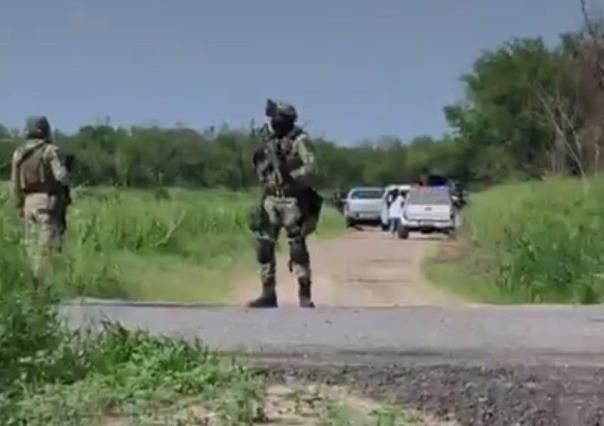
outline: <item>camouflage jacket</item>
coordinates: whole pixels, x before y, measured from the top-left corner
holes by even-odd
[[[315,157],[308,145],[308,135],[297,127],[283,138],[278,138],[274,135],[262,143],[254,153],[253,164],[260,182],[271,196],[271,192],[279,191],[286,195],[292,195],[298,193],[311,186],[311,182],[315,172]],[[271,158],[271,150],[274,155],[272,162]]]
[[[17,148],[13,154],[11,168],[11,192],[17,208],[22,208],[26,193],[36,192],[62,195],[63,189],[69,185],[69,179],[68,172],[60,157],[59,149],[56,145],[49,143],[42,139],[30,139],[23,145]]]

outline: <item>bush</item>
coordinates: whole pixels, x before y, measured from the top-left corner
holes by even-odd
[[[592,180],[589,190],[585,191],[581,181],[557,178],[545,181],[510,185],[494,188],[475,197],[464,224],[473,246],[475,262],[480,262],[481,269],[489,274],[504,293],[516,296],[518,300],[530,302],[559,302],[596,303],[602,300],[604,293],[603,259],[604,255],[604,179]]]

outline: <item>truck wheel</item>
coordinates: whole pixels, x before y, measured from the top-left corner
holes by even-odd
[[[384,231],[384,232],[389,230],[389,225],[387,224],[381,223],[381,230]]]
[[[400,226],[398,229],[397,234],[399,239],[408,239],[409,237],[409,231],[406,227]]]
[[[352,219],[350,218],[346,218],[346,226],[349,228],[355,227],[356,226],[356,222]]]

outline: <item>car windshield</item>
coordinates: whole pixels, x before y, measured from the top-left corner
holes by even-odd
[[[351,193],[350,198],[353,199],[380,199],[382,196],[383,192],[382,190],[374,189],[365,189],[361,190],[356,190]]]
[[[450,204],[450,199],[448,191],[444,190],[434,190],[422,189],[420,190],[410,191],[407,198],[406,202],[409,204],[420,204],[425,205],[446,204]]]

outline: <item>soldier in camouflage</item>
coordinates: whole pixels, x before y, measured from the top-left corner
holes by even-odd
[[[34,277],[39,280],[45,275],[48,257],[53,251],[62,249],[62,221],[61,214],[65,207],[65,189],[69,184],[68,172],[61,159],[59,148],[51,142],[50,124],[45,117],[36,117],[28,120],[27,127],[27,142],[15,150],[12,160],[11,181],[12,195],[20,218],[24,219],[25,227],[25,243],[28,254],[33,264]]]
[[[261,202],[254,210],[250,226],[255,236],[256,252],[261,271],[262,294],[258,298],[248,303],[249,308],[277,307],[275,274],[276,270],[275,248],[281,229],[285,230],[288,240],[290,258],[289,262],[290,270],[295,273],[298,283],[299,306],[306,308],[314,308],[311,293],[311,277],[310,258],[307,247],[306,236],[315,230],[318,220],[322,199],[310,186],[310,179],[315,170],[315,159],[307,144],[307,134],[295,125],[297,113],[294,107],[286,103],[268,100],[266,114],[270,121],[271,134],[254,153],[253,164],[264,190]]]

